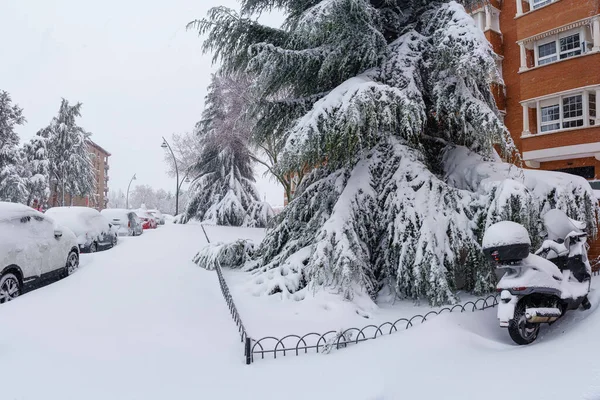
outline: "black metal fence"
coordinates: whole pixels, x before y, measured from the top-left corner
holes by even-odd
[[[357,344],[364,341],[375,339],[381,336],[388,335],[401,330],[405,330],[418,324],[422,324],[431,317],[445,313],[483,310],[494,307],[498,304],[497,295],[491,295],[486,298],[482,298],[475,301],[470,301],[462,305],[456,305],[429,312],[423,315],[416,315],[409,319],[401,318],[393,322],[386,322],[380,325],[368,325],[362,328],[349,328],[338,332],[333,330],[323,334],[315,333],[309,333],[302,336],[296,335],[288,335],[282,338],[270,337],[265,337],[257,340],[251,339],[251,363],[256,355],[263,359],[271,353],[275,359],[279,353],[284,356],[288,354],[298,355],[314,349],[316,353],[323,352],[328,352],[332,349],[344,348],[352,344]]]
[[[244,343],[244,356],[246,364],[250,364],[252,361],[251,352],[250,354],[251,340],[252,340],[248,335],[242,320],[236,307],[232,296],[230,292],[227,284],[223,276],[221,268],[217,263],[216,271],[218,276],[220,288],[224,298],[229,308],[232,317],[238,328],[238,331],[240,335],[241,342]]]
[[[240,335],[241,342],[244,343],[244,356],[246,364],[250,364],[252,361],[252,357],[250,352],[251,346],[251,339],[248,335],[245,327],[241,318],[222,272],[219,262],[216,265],[216,270],[222,294],[230,311],[232,317],[238,328],[238,332]],[[201,224],[202,229],[208,243],[211,243],[203,224]]]

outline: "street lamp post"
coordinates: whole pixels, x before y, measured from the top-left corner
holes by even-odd
[[[129,209],[128,204],[128,199],[130,187],[133,180],[136,180],[136,174],[134,174],[131,179],[128,186],[127,190],[126,201],[126,209]]]
[[[176,172],[176,206],[175,215],[178,215],[178,208],[179,188],[180,188],[177,161],[173,151],[171,147],[164,137],[161,138],[163,138],[163,142],[160,146],[164,149],[168,148],[173,158],[175,168]]]
[[[186,172],[178,186],[178,190],[181,191],[181,188],[184,182],[186,183],[190,183],[191,181],[189,175],[190,169],[189,167],[186,171]]]

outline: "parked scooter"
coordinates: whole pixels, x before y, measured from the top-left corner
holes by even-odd
[[[496,264],[497,269],[504,273],[497,286],[500,296],[498,308],[498,317],[501,327],[507,327],[512,340],[520,345],[530,344],[537,338],[541,323],[553,323],[569,310],[574,310],[581,306],[585,309],[592,307],[587,297],[591,284],[591,270],[587,255],[585,224],[571,219],[560,210],[550,210],[544,217],[547,238],[535,255],[530,253],[531,242],[527,231],[522,225],[507,221],[496,223],[488,228],[483,238],[483,250],[486,257]]]

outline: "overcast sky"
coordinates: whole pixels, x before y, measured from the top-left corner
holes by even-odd
[[[27,140],[48,123],[57,112],[62,96],[73,103],[83,102],[81,126],[93,133],[92,139],[111,153],[109,183],[111,190],[126,189],[131,175],[137,173],[137,184],[145,184],[175,192],[175,180],[166,175],[161,144],[163,135],[169,140],[172,133],[190,131],[201,116],[204,98],[213,68],[210,54],[202,55],[201,40],[194,32],[184,30],[189,21],[205,16],[209,8],[220,5],[238,8],[236,0],[106,0],[100,1],[78,0],[0,0],[0,89],[8,91],[14,102],[23,108],[28,124],[18,129],[22,140]],[[283,203],[283,191],[278,185],[258,176],[258,190],[275,206]],[[283,19],[279,15],[264,16],[261,21],[277,27]]]

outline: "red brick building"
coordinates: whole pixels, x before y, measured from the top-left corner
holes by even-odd
[[[65,205],[82,206],[94,208],[100,211],[106,208],[108,201],[108,171],[109,169],[108,158],[111,154],[93,141],[88,139],[87,143],[89,152],[92,156],[92,160],[94,167],[94,171],[96,182],[96,192],[90,196],[82,197],[71,197],[67,192],[65,195]],[[62,202],[62,194],[59,187],[57,192],[52,191],[49,201],[50,206],[59,206]]]
[[[600,189],[600,0],[492,0],[487,4],[475,9],[471,13],[477,24],[484,32],[497,54],[503,82],[494,88],[498,106],[505,118],[505,123],[522,155],[526,167],[571,173],[589,179],[594,189]],[[600,241],[592,245],[592,255],[599,255]]]

